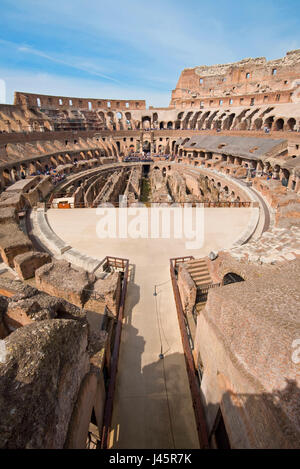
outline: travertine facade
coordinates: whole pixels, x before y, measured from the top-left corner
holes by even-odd
[[[300,49],[288,52],[284,58],[267,62],[264,57],[253,59],[249,58],[238,62],[221,65],[201,66],[190,69],[186,69],[182,72],[176,87],[172,94],[171,104],[177,108],[198,106],[209,107],[219,107],[220,103],[225,106],[236,106],[243,105],[247,106],[257,104],[298,103],[300,99]]]

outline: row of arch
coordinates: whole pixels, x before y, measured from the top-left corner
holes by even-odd
[[[224,130],[260,130],[267,128],[270,130],[288,130],[293,131],[298,130],[299,124],[294,117],[277,117],[271,114],[274,108],[269,108],[263,111],[259,108],[254,109],[248,108],[238,113],[227,110],[221,109],[201,111],[183,111],[177,114],[176,120],[160,120],[157,112],[150,116],[143,116],[140,121],[133,119],[131,113],[111,112],[104,113],[103,111],[97,113],[102,122],[106,124],[108,129],[115,130],[147,130],[151,129],[158,130]]]
[[[298,130],[299,125],[294,117],[284,118],[286,117],[277,117],[274,115],[268,115],[266,118],[266,114],[270,114],[274,108],[270,108],[259,114],[260,108],[254,110],[246,109],[238,114],[233,112],[221,110],[222,109],[211,111],[199,111],[195,113],[191,111],[186,113],[182,112],[178,114],[176,122],[168,122],[168,127],[177,130],[234,130],[261,130],[266,127],[270,130],[288,130],[293,131]]]
[[[97,143],[94,148],[85,149],[74,151],[68,151],[70,150],[56,152],[50,155],[48,154],[44,156],[42,154],[39,158],[35,158],[28,162],[16,162],[8,167],[4,168],[0,174],[0,184],[2,188],[10,185],[21,179],[24,179],[28,176],[35,174],[44,174],[52,168],[54,169],[61,165],[72,164],[83,162],[87,162],[91,160],[96,160],[105,157],[116,159],[119,155],[117,145],[113,142],[104,142],[100,139],[95,139]]]
[[[242,197],[237,187],[221,177],[214,176],[214,177],[206,175],[200,173],[198,178],[199,185],[198,189],[201,196],[204,200],[209,201],[215,202],[217,201],[221,202],[225,201],[236,202],[240,202]],[[162,176],[165,177],[174,169],[172,166],[160,165],[153,166],[153,170],[161,171]],[[191,174],[187,173],[191,178],[196,178],[196,176]],[[185,173],[183,170],[183,176]]]
[[[233,112],[233,110],[220,108],[211,110],[181,111],[176,116],[175,111],[170,110],[175,119],[167,120],[157,112],[142,117],[137,119],[132,112],[124,111],[71,110],[43,110],[48,114],[49,120],[24,117],[25,118],[12,119],[2,115],[0,121],[0,132],[44,131],[63,130],[67,128],[81,130],[93,129],[98,130],[147,130],[151,129],[160,130],[233,130],[261,130],[265,127],[270,130],[298,130],[300,124],[295,117],[281,117],[271,113],[276,108],[272,107],[265,109],[248,107],[239,112]]]
[[[184,160],[188,163],[194,165],[194,166],[213,167],[226,174],[236,174],[237,170],[237,167],[246,168],[247,170],[254,171],[256,175],[269,174],[274,179],[280,181],[282,185],[293,191],[299,191],[299,177],[295,171],[291,171],[279,164],[272,164],[268,161],[258,160],[251,160],[241,157],[237,157],[230,155],[215,155],[210,152],[200,151],[194,151],[192,158],[188,158],[184,152],[180,149],[177,157],[177,161],[180,162]],[[236,168],[232,168],[233,164]]]

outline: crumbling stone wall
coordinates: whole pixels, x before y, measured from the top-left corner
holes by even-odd
[[[0,290],[6,297],[0,296],[0,334],[1,344],[0,369],[0,448],[52,449],[69,448],[84,449],[86,445],[87,435],[93,409],[95,413],[99,433],[101,433],[106,390],[105,392],[103,370],[105,359],[109,364],[110,356],[110,341],[113,333],[101,329],[100,325],[91,320],[92,311],[86,311],[60,298],[51,296],[21,282],[0,278]]]
[[[175,90],[172,91],[172,97],[170,105],[182,108],[187,107],[191,107],[191,101],[198,102],[201,100],[203,106],[208,107],[211,101],[218,103],[218,99],[232,98],[232,104],[239,105],[242,97],[245,105],[250,105],[250,98],[254,98],[257,104],[264,104],[264,95],[268,93],[269,103],[276,103],[276,93],[280,92],[281,96],[282,102],[291,102],[290,94],[296,95],[299,86],[297,82],[300,70],[300,50],[295,50],[287,53],[285,57],[267,62],[264,57],[252,59],[253,58],[246,59],[233,63],[208,66],[202,66],[183,70],[181,74]]]
[[[120,297],[121,284],[120,283],[120,274],[115,272],[104,278],[97,279],[95,275],[89,273],[81,268],[73,266],[67,261],[56,261],[48,263],[36,270],[35,276],[37,287],[51,295],[60,297],[81,308],[88,310],[92,310],[103,317],[106,309],[113,317],[117,316]]]
[[[29,251],[22,254],[17,255],[14,259],[14,268],[18,275],[21,280],[25,280],[34,277],[36,270],[43,265],[47,263],[51,262],[51,257],[48,253]]]
[[[136,167],[131,170],[127,185],[124,194],[124,196],[126,196],[129,203],[136,202],[139,200],[140,196],[141,189],[142,167]]]
[[[161,169],[156,169],[154,168],[151,172],[150,178],[151,188],[151,201],[154,202],[161,202],[159,203],[167,202],[171,202],[172,200],[167,186],[167,182],[166,177],[163,176]]]
[[[20,328],[6,338],[5,343],[7,354],[5,361],[0,364],[0,407],[1,411],[0,434],[0,448],[14,448],[35,449],[41,448],[50,449],[56,449],[63,448],[67,434],[69,424],[82,380],[89,369],[89,357],[87,349],[88,341],[88,328],[76,321],[61,319],[55,319],[36,322]]]
[[[109,203],[119,202],[119,195],[124,193],[126,182],[127,170],[122,170],[120,171],[116,171],[110,176],[102,189],[99,194],[94,201],[94,204],[104,203],[111,202]]]
[[[190,274],[184,265],[180,265],[178,272],[178,277],[177,281],[181,300],[182,306],[184,310],[185,314],[191,314],[196,303],[197,288]]]
[[[39,183],[33,188],[26,193],[24,193],[24,197],[28,202],[31,207],[32,207],[36,206],[38,202],[44,201],[46,197],[54,188],[54,187],[51,180],[51,176],[44,176],[46,177],[41,177],[41,179]]]
[[[258,266],[256,273],[248,261],[243,264],[244,272],[250,267],[249,281],[245,275],[245,282],[235,283],[210,290],[205,308],[198,317],[194,347],[195,357],[200,357],[203,374],[201,384],[206,419],[209,433],[213,430],[215,420],[220,407],[232,448],[297,448],[299,444],[300,424],[298,416],[299,398],[299,376],[295,365],[291,358],[291,345],[297,334],[298,286],[300,259],[277,266]],[[286,275],[289,275],[289,288],[286,290]]]
[[[179,202],[183,203],[188,201],[187,191],[186,184],[184,177],[181,175],[176,171],[170,171],[167,177],[167,184],[170,193],[174,202]]]

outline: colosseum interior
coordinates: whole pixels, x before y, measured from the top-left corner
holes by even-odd
[[[300,257],[300,50],[293,50],[280,59],[267,62],[263,57],[222,65],[194,67],[182,71],[167,108],[147,107],[145,100],[88,99],[15,92],[13,105],[0,105],[0,251],[1,255],[0,284],[0,447],[36,449],[124,448],[299,448],[300,434],[300,364],[299,297]],[[149,236],[136,226],[137,236],[104,236],[100,216],[106,206],[121,220],[125,204],[132,213],[140,207],[149,217],[153,208],[161,207],[163,220],[167,220],[174,208],[181,211],[189,206],[190,216],[201,208],[203,243],[192,247],[188,234],[177,237],[178,223],[169,236]]]

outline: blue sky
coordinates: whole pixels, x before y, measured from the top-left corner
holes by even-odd
[[[280,58],[289,50],[300,48],[300,15],[299,0],[214,0],[113,0],[0,0],[0,80],[5,79],[7,91],[6,102],[12,103],[14,90],[68,96],[120,99],[147,99],[147,105],[168,106],[171,90],[175,87],[182,68],[235,61],[248,57],[264,56],[268,59]]]

